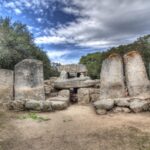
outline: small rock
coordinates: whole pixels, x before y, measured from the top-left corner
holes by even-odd
[[[70,91],[68,90],[62,90],[57,94],[60,96],[70,98]]]
[[[114,100],[112,99],[103,99],[98,101],[97,101],[93,103],[96,108],[96,109],[100,109],[111,110],[113,108],[114,104]]]
[[[48,110],[48,112],[53,110],[52,107],[52,103],[49,101],[43,101],[42,104],[42,111],[43,111],[47,112]]]
[[[41,109],[41,101],[33,100],[27,100],[25,104],[25,108],[28,110],[33,110],[40,111]]]
[[[130,103],[130,109],[132,110],[136,113],[148,110],[150,106],[150,102],[146,101],[147,100],[143,101],[145,100],[136,99]]]
[[[105,109],[96,109],[96,114],[100,115],[104,115],[108,113],[107,112]]]
[[[129,107],[130,105],[130,98],[117,98],[119,99],[115,99],[115,104],[118,106],[125,107]]]
[[[62,110],[67,108],[68,106],[67,102],[63,101],[51,101],[52,105],[52,109],[55,110]]]
[[[132,111],[128,108],[124,107],[115,107],[113,110],[114,113],[120,113],[121,112],[126,113],[130,113]]]

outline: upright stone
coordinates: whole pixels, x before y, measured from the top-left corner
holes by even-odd
[[[123,67],[122,58],[117,54],[115,53],[111,55],[108,58],[103,61],[102,66],[100,77],[101,82],[100,87],[100,99],[117,98],[126,96],[125,95],[125,87],[124,82]]]
[[[0,103],[4,103],[9,101],[13,99],[13,80],[14,82],[13,77],[13,71],[11,70],[4,69],[0,69]]]
[[[44,86],[43,77],[43,63],[41,61],[32,59],[26,59],[22,61],[15,66],[15,100],[30,99],[41,100],[45,100]]]
[[[150,80],[149,82],[148,78],[144,64],[144,63],[140,54],[136,51],[131,51],[124,55],[125,69],[126,81],[128,89],[129,95],[131,96],[135,96],[140,95],[145,93],[146,94],[150,92]]]

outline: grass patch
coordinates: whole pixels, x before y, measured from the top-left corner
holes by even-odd
[[[38,116],[37,114],[32,112],[33,113],[29,113],[26,115],[20,116],[19,119],[30,119],[41,122],[41,121],[45,121],[52,120],[50,118]]]

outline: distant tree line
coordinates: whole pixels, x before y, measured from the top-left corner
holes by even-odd
[[[45,52],[37,46],[34,43],[32,34],[30,33],[25,25],[19,22],[16,22],[12,23],[10,19],[11,18],[0,18],[0,68],[9,69],[14,69],[14,66],[19,62],[24,59],[29,58],[37,59],[42,61],[43,63],[44,71],[44,75],[45,79],[48,79],[50,76],[57,75],[57,71],[54,69],[53,68],[49,59]]]
[[[117,47],[114,47],[104,52],[98,52],[86,55],[86,56],[81,57],[80,62],[80,63],[85,64],[88,70],[88,73],[91,78],[95,79],[100,77],[100,73],[102,62],[105,59],[111,54],[113,53],[117,53],[121,55],[122,56],[126,53],[130,51],[135,50],[139,52],[141,54],[144,61],[145,65],[148,75],[149,75],[149,69],[150,65],[149,67],[150,59],[150,35],[146,35],[146,36],[138,38],[136,41],[130,44],[126,45],[121,45]]]

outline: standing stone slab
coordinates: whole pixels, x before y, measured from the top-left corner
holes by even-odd
[[[128,52],[125,56],[124,54],[125,69],[126,81],[128,89],[129,94],[130,96],[134,96],[139,95],[145,93],[149,93],[150,91],[150,80],[149,82],[148,78],[144,64],[144,63],[140,54],[136,51],[130,51],[132,52]]]
[[[13,71],[11,70],[4,69],[0,69],[0,103],[4,103],[9,101],[13,99]]]
[[[22,61],[15,66],[15,100],[27,99],[44,100],[45,100],[44,86],[43,77],[43,63],[41,61],[32,59],[26,59]]]
[[[110,55],[108,58],[103,61],[102,66],[100,77],[101,81],[100,90],[100,99],[117,98],[126,96],[125,95],[125,87],[124,83],[123,66],[122,59],[119,55],[114,53],[115,54]]]

